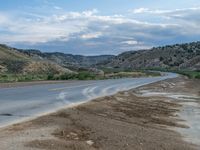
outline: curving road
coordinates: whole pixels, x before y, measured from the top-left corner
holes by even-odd
[[[65,107],[70,104],[75,103],[87,101],[98,97],[115,94],[116,92],[127,90],[141,86],[170,78],[174,78],[178,76],[172,73],[168,73],[164,76],[160,77],[138,78],[113,79],[108,80],[92,81],[75,81],[67,83],[52,84],[38,85],[22,87],[12,88],[0,88],[0,127],[1,127],[22,121],[28,119],[39,116],[45,113],[52,112]]]

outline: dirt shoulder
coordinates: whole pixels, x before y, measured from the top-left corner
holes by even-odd
[[[179,119],[177,113],[182,106],[181,104],[170,101],[168,97],[162,96],[143,96],[141,93],[146,90],[159,91],[178,91],[183,92],[192,86],[191,92],[198,94],[199,86],[193,87],[196,82],[182,78],[177,78],[156,83],[125,92],[121,92],[115,95],[99,98],[87,103],[75,107],[62,110],[56,113],[50,114],[28,122],[14,125],[4,129],[0,130],[0,150],[36,150],[40,149],[51,150],[174,150],[192,150],[198,148],[194,145],[184,142],[180,134],[170,129],[175,127],[182,128],[187,128],[183,123],[178,123]]]

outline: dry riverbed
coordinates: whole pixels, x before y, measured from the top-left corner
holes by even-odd
[[[7,127],[0,130],[0,150],[38,150],[42,149],[47,150],[187,150],[200,149],[199,146],[184,141],[184,135],[177,132],[174,130],[183,129],[189,129],[188,125],[185,121],[181,120],[180,114],[183,109],[183,105],[185,105],[179,95],[186,95],[191,98],[192,96],[197,102],[200,95],[200,80],[190,80],[180,77],[175,79],[171,79],[152,84],[128,91],[119,93],[115,95],[99,98],[84,104],[62,110],[56,113],[50,114],[31,121],[26,122]]]

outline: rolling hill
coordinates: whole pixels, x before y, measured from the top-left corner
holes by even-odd
[[[194,43],[190,43],[171,45],[161,47],[153,48],[149,50],[131,51],[125,52],[115,57],[109,61],[105,63],[101,64],[99,64],[99,66],[104,67],[119,68],[134,69],[139,69],[144,68],[142,69],[157,68],[167,68],[181,70],[200,70],[200,42],[192,42]]]
[[[51,78],[51,79],[60,78],[64,79],[69,78],[88,78],[92,77],[93,78],[92,74],[101,75],[104,73],[102,71],[95,68],[95,65],[101,62],[104,62],[115,57],[111,55],[93,56],[86,56],[66,54],[57,52],[53,53],[45,53],[38,50],[26,50],[13,48],[6,45],[0,45],[0,75],[3,79],[7,81],[14,80],[13,78],[18,78],[15,80],[25,80],[28,78],[28,80],[40,80]],[[89,73],[79,73],[84,71]],[[70,75],[74,74],[74,76]]]
[[[75,73],[82,71],[88,71],[97,74],[103,74],[102,70],[107,68],[112,69],[126,70],[149,69],[166,69],[175,70],[200,71],[200,42],[192,42],[194,43],[177,44],[154,48],[148,50],[130,51],[122,53],[116,56],[112,55],[91,56],[87,56],[67,54],[57,52],[51,53],[42,52],[38,50],[26,50],[13,48],[5,45],[0,45],[0,74],[7,74],[38,75],[55,75],[70,74]]]
[[[64,67],[71,68],[77,70],[77,68],[87,68],[94,67],[96,64],[104,62],[110,59],[114,58],[114,55],[108,55],[90,56],[76,55],[68,54],[57,52],[50,53],[42,52],[38,50],[20,50],[18,49],[19,52],[30,57],[31,58],[37,60],[46,60],[54,62]]]
[[[72,72],[72,71],[66,68],[62,67],[55,63],[50,61],[41,60],[36,61],[36,60],[21,52],[14,48],[9,47],[5,45],[0,45],[0,71],[1,73],[18,74],[46,74],[53,73],[51,74],[65,73]]]

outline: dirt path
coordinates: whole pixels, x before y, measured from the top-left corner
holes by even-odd
[[[196,81],[187,80],[182,78],[178,78],[156,83],[125,92],[121,92],[113,96],[109,96],[97,99],[92,101],[75,107],[62,110],[56,113],[41,117],[32,121],[27,122],[11,126],[0,131],[0,150],[37,150],[41,149],[50,150],[189,150],[198,149],[197,146],[187,143],[183,141],[181,135],[170,129],[175,127],[182,128],[186,128],[184,122],[180,123],[180,118],[178,118],[177,113],[182,106],[182,105],[173,101],[168,97],[159,95],[144,96],[144,92],[149,91],[153,93],[158,92],[188,92],[192,94],[198,94],[200,88],[199,87]],[[196,87],[192,86],[196,83]],[[193,89],[189,91],[188,89]]]

